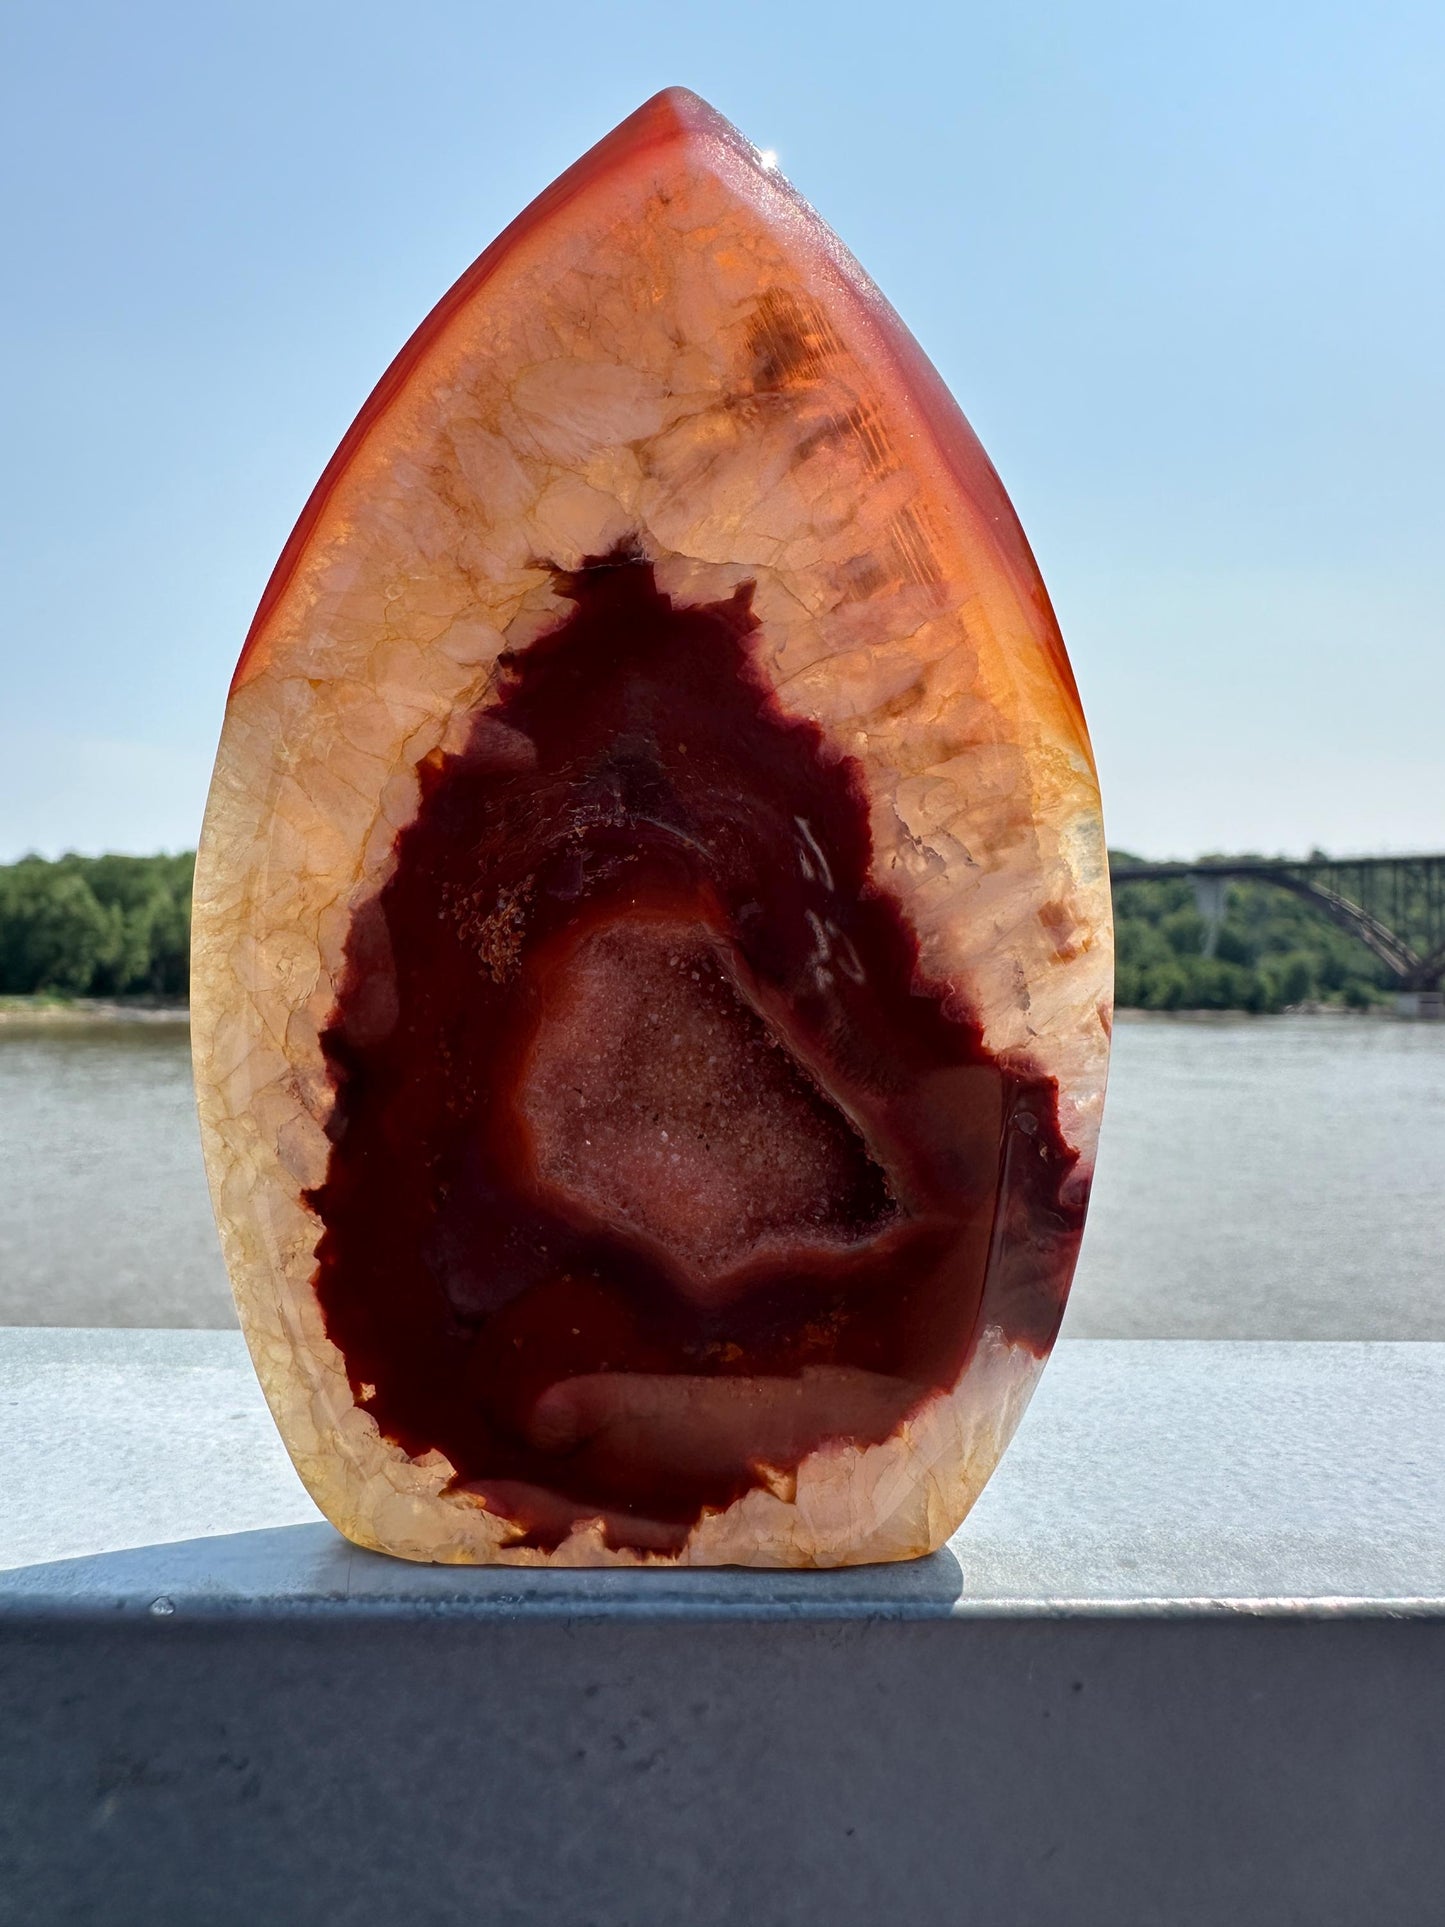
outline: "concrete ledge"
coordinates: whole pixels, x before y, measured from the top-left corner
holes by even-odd
[[[412,1567],[347,1548],[315,1515],[276,1440],[235,1333],[0,1332],[0,1866],[0,1922],[349,1923],[384,1919],[650,1927],[650,1923],[985,1923],[990,1927],[1422,1922],[1436,1918],[1445,1872],[1437,1793],[1445,1766],[1445,1345],[1063,1344],[1002,1471],[948,1551],[915,1565],[818,1574],[477,1572]]]
[[[355,1550],[322,1525],[275,1435],[237,1332],[0,1330],[0,1615],[147,1611],[161,1594],[185,1612],[348,1614],[443,1609],[472,1615],[626,1613],[986,1616],[1410,1613],[1445,1614],[1445,1344],[1269,1344],[1145,1341],[1062,1343],[1000,1472],[947,1552],[917,1564],[826,1573],[526,1573],[417,1567]]]

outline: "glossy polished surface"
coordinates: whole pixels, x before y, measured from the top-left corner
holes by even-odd
[[[323,1509],[358,1541],[426,1559],[819,1563],[912,1556],[942,1542],[989,1474],[1058,1327],[1087,1199],[1107,1054],[1109,923],[1098,798],[1074,685],[1031,557],[991,469],[916,345],[814,215],[694,96],[654,100],[544,196],[451,292],[388,374],[317,489],[266,593],[233,686],[197,877],[196,1052],[208,1165],[243,1324],[287,1445]]]
[[[1028,1286],[1003,1308],[1007,1338],[1042,1348],[1054,1337],[1083,1214],[1060,1199],[1071,1166],[1047,1083],[1002,1072],[971,1024],[945,1014],[946,988],[921,982],[917,944],[894,899],[871,887],[866,803],[850,762],[829,756],[820,730],[780,712],[753,662],[762,639],[746,596],[680,610],[659,594],[647,562],[618,553],[583,569],[563,587],[575,614],[513,658],[462,749],[424,769],[417,817],[397,838],[395,871],[353,931],[335,1017],[321,1040],[338,1087],[327,1179],[309,1198],[323,1226],[318,1291],[329,1334],[380,1429],[416,1456],[438,1448],[467,1489],[527,1529],[519,1543],[554,1548],[579,1520],[603,1517],[609,1544],[677,1551],[705,1509],[722,1510],[760,1482],[777,1491],[826,1440],[879,1446],[924,1397],[949,1390],[964,1368],[992,1258],[990,1235],[1005,1169],[1016,1230],[1038,1256]]]

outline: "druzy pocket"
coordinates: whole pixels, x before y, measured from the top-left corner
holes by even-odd
[[[305,510],[247,639],[228,708],[198,872],[194,1028],[207,1161],[243,1325],[283,1435],[317,1501],[350,1537],[416,1558],[579,1562],[639,1559],[818,1564],[917,1555],[946,1538],[993,1467],[1058,1326],[1082,1224],[1107,1055],[1109,923],[1097,790],[1074,685],[1032,560],[995,476],[919,350],[833,238],[728,125],[688,94],[652,101],[542,197],[445,297],[374,394]]]

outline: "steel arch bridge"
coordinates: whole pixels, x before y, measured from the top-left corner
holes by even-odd
[[[1394,857],[1314,858],[1303,861],[1261,860],[1142,863],[1121,860],[1110,865],[1114,886],[1135,882],[1181,879],[1190,881],[1207,931],[1206,954],[1212,954],[1224,913],[1226,884],[1233,880],[1269,883],[1311,903],[1324,915],[1364,943],[1386,967],[1398,992],[1439,992],[1445,979],[1445,854]]]

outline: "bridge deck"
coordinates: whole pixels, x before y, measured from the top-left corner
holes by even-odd
[[[1218,887],[1229,880],[1270,883],[1313,903],[1325,916],[1360,940],[1384,964],[1401,991],[1438,990],[1445,979],[1445,854],[1418,855],[1304,859],[1227,858],[1155,863],[1111,859],[1111,879],[1116,889],[1134,883],[1187,879],[1211,888],[1209,916],[1215,922],[1224,905]]]

